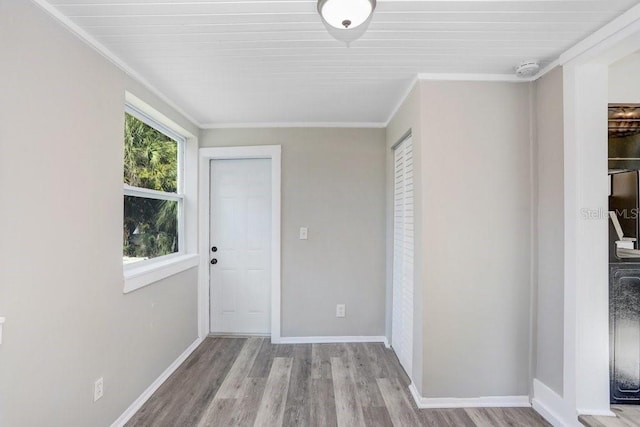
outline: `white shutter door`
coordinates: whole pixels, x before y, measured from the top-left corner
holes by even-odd
[[[414,224],[413,159],[413,150],[411,137],[408,137],[396,147],[394,154],[394,218],[393,263],[393,294],[392,317],[392,345],[400,362],[408,374],[411,375],[412,365],[413,337],[413,278]]]

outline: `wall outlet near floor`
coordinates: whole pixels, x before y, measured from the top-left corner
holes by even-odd
[[[104,391],[104,381],[102,377],[95,381],[94,386],[94,403],[98,400],[103,397]]]
[[[337,304],[336,309],[336,317],[345,317],[346,315],[346,308],[345,304]]]
[[[307,240],[308,238],[308,228],[306,227],[301,227],[299,231],[299,239],[302,240]]]

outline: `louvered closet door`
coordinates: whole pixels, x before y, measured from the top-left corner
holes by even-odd
[[[394,154],[395,175],[394,182],[394,224],[393,257],[393,296],[392,319],[392,346],[396,353],[400,362],[408,374],[411,375],[412,366],[413,332],[413,275],[414,241],[414,214],[413,167],[413,150],[411,137],[408,137],[396,147]]]

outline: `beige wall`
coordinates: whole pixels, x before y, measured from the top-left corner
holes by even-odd
[[[30,2],[19,0],[0,0],[0,94],[0,190],[4,199],[0,213],[0,315],[7,316],[0,352],[0,426],[109,426],[196,338],[196,273],[193,269],[124,296],[121,261],[123,114],[125,88],[132,86],[124,74],[68,32]],[[93,404],[93,382],[104,376],[105,397]],[[161,106],[168,115],[188,125],[168,108]],[[135,95],[148,100],[147,91],[137,88]]]
[[[530,344],[531,240],[531,175],[530,100],[528,84],[424,81],[417,84],[394,117],[387,130],[387,203],[388,251],[390,255],[392,180],[391,147],[408,129],[412,130],[415,149],[416,191],[416,247],[413,380],[424,398],[451,397],[458,398],[528,394]],[[391,303],[390,272],[392,265],[387,263],[388,317]]]
[[[535,117],[537,164],[536,182],[537,188],[537,317],[536,361],[535,377],[561,396],[563,392],[564,303],[564,140],[563,103],[563,77],[562,68],[557,68],[535,83],[536,110]]]
[[[200,138],[201,146],[282,145],[282,336],[384,336],[385,282],[385,191],[385,153],[383,129],[285,129],[216,129],[203,131]],[[346,303],[346,318],[335,318],[335,312],[337,303]],[[299,227],[309,227],[309,239],[305,241],[298,239]]]
[[[531,231],[529,92],[527,84],[473,82],[424,82],[422,86],[422,151],[424,214],[424,357],[423,396],[428,397],[465,397],[515,395],[528,395]]]
[[[638,76],[640,73],[640,53],[634,53],[613,64],[609,68],[609,102],[614,103],[635,103],[640,104],[640,83]]]
[[[536,84],[536,149],[531,159],[529,86],[525,84],[465,82],[418,82],[386,129],[214,129],[201,132],[201,146],[283,145],[282,336],[390,335],[392,210],[392,147],[407,132],[412,131],[416,161],[416,246],[413,380],[424,397],[467,397],[528,394],[532,219],[537,217],[539,274],[536,376],[556,391],[562,393],[562,327],[561,259],[557,257],[561,225],[562,159],[561,72],[554,72]],[[0,425],[108,425],[197,337],[195,268],[130,294],[122,295],[121,238],[122,206],[122,147],[124,90],[129,90],[196,135],[196,127],[73,36],[28,1],[0,0],[0,94],[0,190],[6,198],[0,221],[0,314],[7,317],[0,353]],[[102,376],[105,380],[105,397],[97,403],[91,402],[93,381]],[[335,318],[335,304],[347,304],[347,318]],[[298,228],[309,227],[309,241],[298,240]],[[533,215],[532,187],[541,201]]]

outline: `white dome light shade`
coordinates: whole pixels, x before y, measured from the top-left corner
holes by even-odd
[[[348,29],[354,29],[366,22],[371,15],[375,7],[375,0],[319,0],[318,5],[318,11],[326,23],[332,27],[343,30]]]

